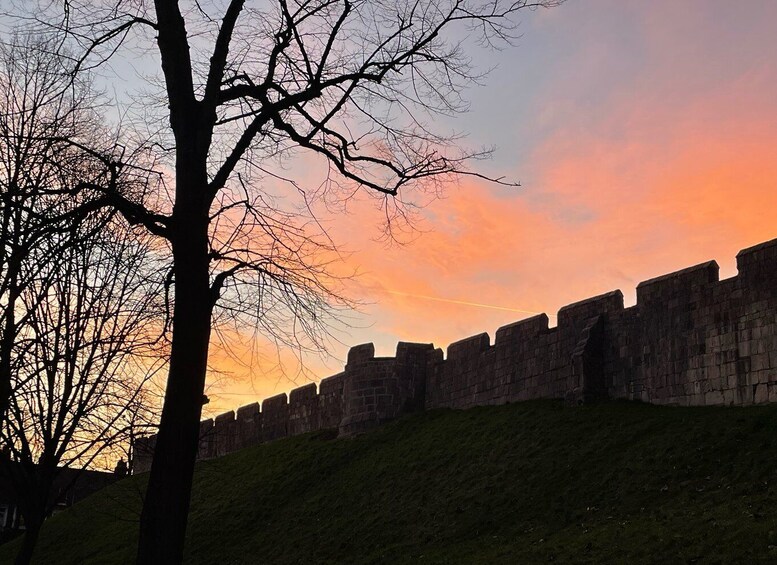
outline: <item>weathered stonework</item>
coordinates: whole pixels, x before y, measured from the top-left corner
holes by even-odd
[[[343,391],[344,387],[345,373],[340,374],[324,379],[319,383],[319,392],[318,396],[319,404],[319,416],[318,429],[334,429],[338,428],[343,416]]]
[[[231,411],[217,416],[214,421],[215,455],[222,456],[228,453],[235,451],[237,442],[237,435],[236,430],[235,415],[234,411]]]
[[[449,345],[446,356],[430,344],[399,343],[395,357],[375,358],[372,343],[351,348],[344,372],[319,382],[290,391],[288,404],[284,394],[242,408],[201,423],[199,459],[215,457],[256,443],[323,429],[338,429],[341,435],[359,433],[410,411],[443,407],[462,408],[540,398],[559,398],[575,404],[609,398],[625,398],[660,404],[691,405],[743,405],[777,401],[777,239],[743,250],[737,256],[738,276],[719,282],[717,262],[711,261],[638,284],[636,306],[624,308],[622,292],[615,291],[566,306],[559,311],[557,327],[550,328],[545,313],[497,329],[493,346],[485,332]],[[156,436],[136,440],[133,470],[141,473],[149,468]]]
[[[216,449],[214,423],[213,419],[209,419],[204,421],[200,422],[200,436],[198,450],[198,459],[208,459],[216,456]]]
[[[262,416],[262,441],[266,442],[285,437],[287,437],[288,433],[289,412],[287,401],[287,395],[284,393],[265,400],[262,404],[261,410]]]
[[[236,448],[239,449],[260,443],[262,439],[262,416],[259,403],[255,403],[238,408],[236,415],[237,435]]]
[[[374,358],[374,345],[370,344],[358,346],[350,350],[345,371],[343,398],[343,417],[339,425],[340,435],[347,435],[362,432],[395,418],[402,413],[423,407],[423,396],[427,367],[427,354],[433,350],[432,344],[414,344],[400,342],[397,347],[396,357],[390,358]]]
[[[289,396],[289,426],[288,431],[289,435],[297,435],[318,429],[319,423],[319,401],[315,383],[310,384],[296,389],[292,391]]]

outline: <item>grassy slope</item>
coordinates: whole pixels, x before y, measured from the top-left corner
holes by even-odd
[[[730,563],[777,562],[777,406],[745,408],[667,408],[619,402],[584,408],[565,408],[554,402],[536,402],[464,411],[437,411],[406,418],[369,434],[350,440],[331,440],[331,434],[311,434],[251,449],[198,465],[187,549],[187,563],[485,563]],[[50,520],[44,530],[36,563],[125,563],[132,561],[143,476],[120,482]],[[0,563],[10,560],[12,546],[0,547]]]

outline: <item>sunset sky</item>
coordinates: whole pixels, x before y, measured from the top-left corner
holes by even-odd
[[[682,1],[570,0],[559,8],[524,14],[518,44],[499,53],[475,52],[475,61],[481,68],[497,65],[484,86],[468,91],[472,111],[449,125],[469,133],[469,146],[497,145],[493,160],[477,165],[487,174],[521,180],[521,189],[465,180],[423,210],[417,238],[403,246],[379,243],[379,215],[363,203],[331,223],[332,238],[350,253],[346,262],[362,274],[348,289],[352,297],[366,303],[328,359],[310,363],[311,375],[279,377],[268,362],[242,355],[242,364],[215,350],[212,360],[213,369],[228,372],[228,378],[212,379],[210,414],[242,405],[339,372],[349,345],[373,341],[378,355],[392,355],[397,341],[431,342],[444,348],[451,342],[486,330],[492,337],[499,326],[544,311],[552,317],[562,305],[615,289],[623,290],[627,305],[634,303],[635,287],[640,281],[714,258],[721,266],[721,277],[735,276],[735,254],[739,249],[777,237],[773,216],[777,203],[777,2],[766,0],[727,2],[715,0]]]

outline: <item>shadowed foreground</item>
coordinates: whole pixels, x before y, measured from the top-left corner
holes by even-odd
[[[458,411],[433,411],[401,420],[371,433],[349,440],[331,440],[332,433],[320,432],[264,445],[198,464],[186,548],[186,563],[506,563],[529,562],[593,563],[724,563],[777,561],[777,405],[745,408],[670,408],[621,402],[569,409],[556,402],[544,401]],[[46,522],[35,563],[130,563],[134,556],[144,475],[119,482]],[[0,547],[0,563],[11,562],[15,544]]]

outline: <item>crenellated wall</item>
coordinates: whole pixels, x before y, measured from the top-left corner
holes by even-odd
[[[462,408],[542,398],[556,398],[578,403],[608,398],[626,398],[661,404],[694,405],[741,405],[777,401],[777,239],[743,250],[737,256],[738,276],[720,282],[718,264],[711,261],[638,284],[636,305],[625,309],[621,291],[615,291],[563,307],[558,312],[556,327],[550,328],[545,313],[497,329],[493,346],[485,332],[448,345],[447,354],[429,344],[398,343],[395,357],[375,357],[372,343],[351,348],[344,372],[310,385],[277,396],[227,413],[201,423],[199,459],[213,458],[256,443],[323,429],[338,429],[341,436],[359,433],[410,411],[443,407]],[[156,438],[152,436],[136,441],[134,472],[147,471]]]
[[[416,344],[399,342],[395,358],[374,358],[374,345],[368,344],[355,347],[350,350],[345,371],[343,394],[343,413],[339,426],[340,434],[347,435],[362,432],[394,418],[401,413],[424,407],[423,394],[425,387],[428,353],[433,350],[432,344]]]
[[[738,277],[718,281],[718,264],[710,262],[641,283],[637,289],[637,305],[612,316],[606,328],[603,377],[610,396],[640,399],[652,403],[693,405],[716,404],[751,404],[777,400],[777,239],[742,251],[737,255]]]
[[[264,442],[324,429],[338,429],[340,435],[348,435],[364,431],[396,417],[403,412],[423,408],[428,360],[428,354],[434,349],[431,344],[398,343],[396,357],[375,358],[373,344],[356,346],[350,350],[346,367],[342,373],[322,380],[317,387],[314,383],[292,390],[288,396],[284,393],[265,399],[261,405],[254,403],[201,422],[198,459],[208,459]],[[156,435],[137,439],[133,461],[133,473],[149,471]]]

